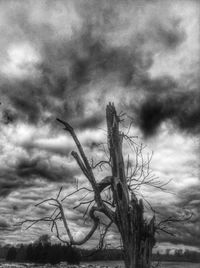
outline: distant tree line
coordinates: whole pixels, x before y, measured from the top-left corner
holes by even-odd
[[[161,262],[164,261],[182,262],[192,262],[196,263],[200,262],[200,252],[188,250],[187,248],[184,252],[182,249],[177,249],[172,253],[174,254],[170,254],[172,250],[170,249],[166,249],[165,254],[160,254],[158,251],[157,254],[154,254],[154,260],[161,261]]]
[[[90,249],[80,249],[81,261],[99,261],[106,260],[104,261],[111,260],[123,260],[123,254],[122,250],[118,249],[104,249],[100,250]]]
[[[27,245],[8,246],[0,247],[0,259],[6,259],[6,261],[15,262],[21,262],[44,263],[48,263],[55,264],[61,262],[66,262],[69,264],[79,264],[80,261],[85,261],[85,262],[101,260],[123,260],[123,252],[119,249],[105,249],[98,251],[91,249],[82,249],[59,244],[53,244],[47,243],[43,241],[38,241],[34,243]],[[175,250],[172,255],[172,249],[166,249],[165,255],[158,252],[155,254],[153,254],[153,260],[162,262],[162,261],[185,262],[200,262],[200,252],[193,251],[187,250],[184,251],[180,249]]]
[[[21,245],[17,247],[11,246],[13,247],[8,248],[6,256],[6,261],[17,262],[21,262],[42,263],[48,263],[55,264],[61,262],[66,262],[69,264],[79,264],[80,260],[80,253],[77,249],[72,247],[59,244],[53,244],[55,245],[38,243],[38,244]]]
[[[172,251],[173,250],[167,249],[165,253],[166,254],[161,254],[158,252],[154,254],[153,255],[153,261],[157,261],[161,262],[163,261],[184,262],[190,262],[199,263],[200,261],[200,252],[195,251],[187,250],[184,251],[180,249],[176,249],[171,255]],[[103,249],[105,250],[97,251],[94,255],[94,250],[81,250],[82,260],[86,261],[107,260],[121,260],[123,259],[123,255],[121,250],[117,249]]]

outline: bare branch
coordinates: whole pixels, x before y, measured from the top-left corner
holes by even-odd
[[[73,128],[69,124],[62,120],[58,119],[56,119],[66,127],[64,129],[69,132],[73,139],[77,147],[80,154],[81,158],[79,156],[76,152],[72,152],[73,157],[75,158],[79,166],[89,181],[93,189],[94,190],[95,200],[99,207],[103,206],[102,205],[102,201],[101,196],[99,192],[96,184],[97,184],[91,167],[85,154],[81,144],[78,139],[75,133]],[[82,161],[81,159],[82,157]]]
[[[104,244],[104,240],[107,233],[109,229],[113,223],[113,221],[110,221],[109,224],[105,225],[104,231],[100,234],[100,238],[98,248],[101,249],[103,248]]]
[[[72,151],[71,154],[75,159],[79,166],[82,171],[86,177],[87,178],[90,180],[90,178],[87,170],[80,157],[75,151]]]
[[[56,198],[57,199],[58,199],[61,193],[63,187],[61,187]]]
[[[64,121],[59,119],[56,120],[58,121],[64,125],[65,126],[64,130],[68,131],[71,135],[77,147],[82,158],[84,163],[87,170],[90,170],[91,168],[88,161],[86,156],[81,145],[81,144],[78,139],[74,131],[74,130],[71,125]]]
[[[97,185],[99,191],[101,192],[107,187],[110,185],[111,185],[113,177],[111,176],[106,176],[105,178],[100,181]]]
[[[85,201],[86,202],[81,202],[77,205],[72,208],[75,209],[82,205],[94,202],[94,198],[93,200]]]
[[[37,224],[37,223],[42,221],[47,222],[52,222],[52,219],[51,218],[47,216],[48,217],[44,217],[37,219],[27,219],[23,221],[17,223],[16,226],[21,226],[26,223],[32,223],[26,227],[26,230],[30,228],[34,225]]]
[[[175,236],[174,232],[169,229],[171,224],[175,223],[186,222],[190,220],[192,218],[193,214],[191,211],[190,215],[187,216],[185,215],[181,217],[177,217],[176,215],[176,217],[170,216],[167,218],[166,218],[155,225],[156,232],[159,233],[159,231],[165,232],[166,233],[172,236]]]
[[[62,199],[61,198],[61,202],[62,202],[67,198],[73,195],[78,192],[83,190],[87,190],[88,192],[92,192],[94,191],[86,187],[82,187],[78,189],[71,193],[67,195]]]
[[[91,164],[92,169],[94,169],[98,167],[102,170],[102,167],[106,165],[109,165],[107,166],[111,167],[111,162],[109,161],[111,161],[110,157],[108,161],[105,160],[101,160],[95,164],[93,162],[94,162],[92,158],[92,162]]]
[[[93,220],[93,225],[91,229],[87,235],[82,239],[78,241],[73,241],[73,245],[81,245],[85,243],[89,240],[96,230],[99,224],[99,218],[94,215],[95,211],[99,211],[99,208],[98,208],[94,206],[91,209],[89,214],[91,219]]]

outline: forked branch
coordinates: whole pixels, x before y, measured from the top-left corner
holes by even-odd
[[[79,152],[79,155],[78,153],[73,151],[71,154],[75,159],[84,174],[90,183],[92,187],[94,194],[94,199],[96,203],[98,208],[111,220],[114,221],[115,217],[114,213],[113,212],[106,204],[102,199],[101,196],[101,192],[106,186],[104,186],[109,184],[108,179],[105,179],[108,181],[102,181],[101,183],[97,183],[94,176],[92,169],[92,168],[89,163],[81,144],[74,130],[71,126],[71,125],[64,121],[59,119],[56,120],[58,121],[64,125],[64,130],[68,131],[73,139]]]
[[[22,225],[25,223],[31,223],[25,228],[27,229],[40,222],[49,222],[51,225],[51,229],[52,233],[55,229],[56,231],[56,235],[57,237],[60,241],[69,245],[81,245],[88,241],[97,229],[99,225],[100,221],[98,217],[95,214],[96,211],[101,212],[101,208],[100,210],[99,208],[94,206],[90,209],[89,214],[90,218],[93,222],[93,225],[88,233],[85,237],[80,240],[76,241],[73,236],[70,229],[67,221],[67,217],[65,216],[64,209],[62,204],[58,199],[58,198],[62,189],[58,192],[57,198],[49,198],[44,200],[37,204],[35,205],[39,206],[47,202],[52,202],[47,204],[56,207],[53,214],[50,216],[45,217],[38,219],[27,219],[19,223],[18,224],[18,225]],[[57,222],[61,220],[62,221],[67,234],[69,238],[69,240],[65,240],[61,238],[58,227]],[[55,211],[59,212],[55,216]]]

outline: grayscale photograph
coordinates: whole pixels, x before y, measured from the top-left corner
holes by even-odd
[[[0,0],[0,268],[20,268],[24,267],[53,268],[200,268],[200,74],[200,0]]]

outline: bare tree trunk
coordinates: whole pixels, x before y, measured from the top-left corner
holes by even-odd
[[[108,144],[110,153],[112,168],[112,181],[111,185],[113,194],[114,201],[116,206],[116,217],[115,222],[121,235],[124,251],[124,256],[126,268],[151,268],[152,249],[155,243],[154,235],[155,231],[154,224],[154,217],[148,225],[143,217],[143,204],[140,199],[139,203],[133,191],[130,196],[127,182],[125,172],[122,149],[123,133],[119,133],[119,122],[120,120],[116,113],[114,105],[109,104],[106,111],[108,134]]]
[[[127,223],[129,227],[124,238],[122,237],[124,252],[125,264],[127,268],[151,268],[152,253],[152,249],[155,243],[154,234],[154,219],[152,219],[150,223],[146,224],[143,218],[143,208],[142,201],[138,204],[135,200],[131,200],[129,215],[123,220],[128,222]]]

